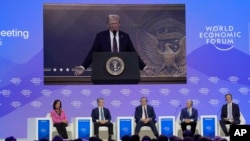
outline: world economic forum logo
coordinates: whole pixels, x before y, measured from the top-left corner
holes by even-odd
[[[190,82],[194,84],[198,84],[198,83],[200,79],[201,78],[197,77],[193,76],[194,77],[190,77],[189,80]]]
[[[129,96],[131,92],[131,90],[127,88],[123,88],[125,89],[121,89],[120,92],[121,93],[125,96]]]
[[[92,91],[89,89],[84,89],[80,92],[85,96],[90,96],[90,95]]]
[[[37,101],[32,101],[30,104],[31,106],[37,109],[39,109],[41,107],[42,103],[43,102]]]
[[[212,106],[219,106],[220,101],[217,99],[210,99],[209,102]]]
[[[113,105],[115,107],[121,107],[119,106],[123,103],[119,100],[112,100],[111,105]]]
[[[169,89],[165,88],[162,89],[161,88],[159,92],[164,95],[166,96],[169,95],[170,91]]]
[[[207,79],[211,82],[211,83],[216,84],[218,83],[219,79],[217,76],[212,76]]]
[[[170,100],[169,104],[170,103],[173,107],[181,107],[181,103],[180,100],[175,99],[177,100],[172,99],[174,100]]]
[[[71,95],[72,91],[68,89],[63,89],[61,92],[63,95],[69,97]]]
[[[41,78],[35,78],[37,77],[33,78],[30,80],[32,84],[33,83],[35,85],[40,85],[42,81]]]
[[[204,39],[204,42],[207,44],[211,44],[218,50],[223,51],[227,51],[233,49],[235,43],[238,38],[241,38],[241,32],[235,29],[235,27],[231,25],[206,25],[204,29],[206,30],[199,32],[199,37],[200,39]]]
[[[6,89],[5,89],[1,91],[0,92],[2,95],[2,96],[7,97],[9,97],[12,92],[10,90]]]
[[[19,84],[23,81],[19,78],[15,77],[16,78],[13,78],[9,81],[15,85],[21,85]]]
[[[44,95],[45,97],[49,97],[52,93],[52,91],[48,89],[44,89],[41,91],[42,95]]]
[[[101,92],[104,96],[109,96],[110,95],[112,91],[109,89],[102,89]]]
[[[240,87],[238,91],[244,95],[250,94],[249,93],[250,89],[246,87],[241,87],[241,89]]]
[[[149,89],[144,88],[140,90],[140,93],[144,95],[144,96],[148,96],[151,91],[149,90],[151,89]]]
[[[25,89],[20,92],[23,96],[27,97],[31,97],[30,96],[32,92],[33,91],[26,89],[28,90]]]
[[[15,108],[18,108],[23,104],[19,101],[12,101],[10,104],[11,106]]]
[[[71,105],[76,108],[80,108],[81,104],[82,105],[81,101],[77,100],[74,101],[73,102],[72,100]]]
[[[201,88],[198,90],[200,94],[201,93],[203,95],[208,95],[209,91],[210,91],[209,88]]]

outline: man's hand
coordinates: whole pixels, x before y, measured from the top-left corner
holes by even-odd
[[[148,119],[141,119],[141,121],[145,124],[147,124],[150,120],[150,118],[146,118]]]
[[[186,123],[190,123],[192,121],[189,119],[185,119],[184,122]]]
[[[153,73],[153,68],[148,66],[147,66],[142,70],[144,71],[146,75],[152,75]]]
[[[82,75],[85,70],[86,69],[82,66],[75,66],[75,74],[74,72],[75,76],[77,76]]]
[[[99,123],[101,124],[105,124],[109,121],[107,120],[99,120]]]

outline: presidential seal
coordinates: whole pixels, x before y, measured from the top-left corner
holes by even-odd
[[[107,60],[106,65],[106,69],[108,73],[114,76],[118,76],[119,75],[123,72],[125,67],[124,62],[121,58],[117,57],[111,57],[111,58]]]

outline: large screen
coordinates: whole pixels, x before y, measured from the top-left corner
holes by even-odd
[[[185,4],[129,4],[119,4],[112,5],[98,4],[94,5],[80,4],[44,4],[43,8],[44,24],[44,75],[45,84],[70,83],[74,80],[78,80],[79,83],[87,82],[90,83],[92,71],[92,67],[89,67],[81,77],[74,77],[75,66],[82,64],[92,46],[97,33],[108,29],[107,16],[111,14],[118,14],[120,17],[121,31],[124,31],[129,34],[135,49],[142,60],[148,67],[152,68],[152,74],[146,74],[141,71],[141,82],[158,82],[162,83],[175,82],[186,82],[186,47]]]
[[[154,107],[157,116],[177,116],[185,104],[187,99],[193,99],[194,107],[198,109],[199,115],[217,115],[219,120],[221,107],[225,102],[224,95],[230,92],[233,96],[233,101],[239,104],[240,110],[246,122],[250,122],[249,106],[250,106],[250,18],[250,1],[225,0],[139,0],[104,0],[100,1],[94,0],[28,0],[24,1],[16,0],[2,0],[0,6],[0,125],[5,128],[0,128],[0,140],[11,135],[21,139],[27,138],[27,119],[33,117],[45,117],[52,109],[52,104],[55,99],[61,99],[63,108],[70,122],[72,117],[89,117],[92,109],[97,106],[96,99],[102,96],[105,100],[105,106],[109,108],[112,115],[112,122],[119,116],[133,116],[136,106],[140,104],[140,98],[144,96],[148,97],[148,103]],[[109,85],[96,85],[80,83],[76,84],[50,85],[45,85],[45,68],[56,68],[57,72],[50,72],[55,76],[63,74],[63,79],[67,82],[67,77],[73,73],[72,69],[76,65],[80,65],[84,58],[85,54],[92,45],[95,36],[97,32],[107,29],[106,24],[107,14],[116,12],[121,15],[121,29],[129,33],[140,57],[151,65],[155,63],[146,56],[143,46],[139,46],[134,32],[139,30],[140,40],[150,37],[154,38],[158,37],[151,30],[155,29],[162,33],[169,32],[167,42],[174,42],[180,45],[180,41],[185,38],[185,59],[186,83],[178,84],[174,83],[160,84],[153,83],[147,84]],[[176,76],[181,76],[166,67],[158,74],[165,75],[172,74]],[[160,47],[149,52],[160,52],[164,54],[164,50]],[[71,79],[84,77],[69,76]],[[132,5],[136,5],[139,9],[134,9]],[[111,7],[101,10],[106,6]],[[93,15],[88,16],[91,11]],[[178,45],[176,52],[180,49]],[[64,71],[68,68],[70,72]],[[93,8],[89,9],[88,5]],[[166,53],[166,57],[170,54]]]

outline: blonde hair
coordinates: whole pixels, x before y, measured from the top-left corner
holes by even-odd
[[[111,14],[109,15],[108,15],[107,19],[107,23],[109,23],[109,20],[118,20],[116,21],[120,22],[120,16],[116,14]]]

